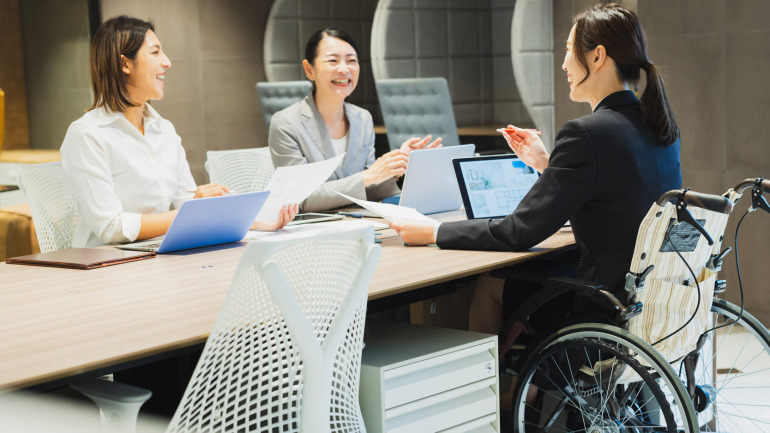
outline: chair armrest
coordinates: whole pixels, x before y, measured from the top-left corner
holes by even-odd
[[[495,278],[506,279],[510,279],[527,282],[540,284],[545,286],[549,277],[541,272],[534,272],[527,269],[527,268],[520,265],[515,265],[509,267],[501,268],[490,271],[489,275]]]
[[[583,296],[591,296],[595,294],[604,287],[603,285],[594,282],[567,277],[550,277],[547,281],[548,286],[565,290],[573,291]]]

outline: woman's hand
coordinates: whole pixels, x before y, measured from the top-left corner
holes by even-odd
[[[293,205],[286,205],[282,207],[277,220],[271,222],[265,221],[255,221],[250,228],[252,230],[259,230],[272,231],[281,229],[294,219],[294,218],[298,212],[298,203]]]
[[[407,140],[401,145],[400,149],[405,155],[409,155],[412,150],[425,149],[435,148],[442,147],[441,143],[442,139],[440,137],[432,142],[429,142],[433,135],[428,135],[422,138],[418,138],[414,137]]]
[[[550,156],[536,131],[517,128],[512,125],[508,125],[508,128],[502,133],[509,146],[520,159],[524,163],[542,173],[548,165]],[[515,132],[509,132],[512,128]]]
[[[413,222],[408,221],[404,222],[396,222],[390,223],[390,228],[394,229],[402,238],[405,244],[414,246],[417,245],[425,245],[435,243],[436,241],[434,234],[434,225],[420,222]]]
[[[224,195],[229,192],[230,192],[229,188],[223,185],[215,183],[198,186],[195,192],[194,199],[210,197],[220,196]]]
[[[362,172],[363,182],[365,187],[383,182],[391,178],[401,176],[405,173],[408,157],[400,149],[396,149],[385,154],[378,158],[372,166]]]

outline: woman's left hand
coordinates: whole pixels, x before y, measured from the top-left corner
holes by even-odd
[[[417,245],[424,245],[436,243],[436,240],[434,234],[434,225],[420,222],[413,222],[408,221],[404,222],[396,222],[390,223],[390,228],[394,229],[402,238],[405,244],[414,246]]]
[[[405,155],[409,155],[412,150],[425,149],[435,148],[442,147],[441,143],[442,139],[440,137],[435,140],[430,142],[432,135],[428,135],[422,138],[418,138],[414,137],[407,140],[401,145],[400,149]]]
[[[294,219],[294,218],[298,212],[298,203],[293,205],[286,205],[282,207],[277,220],[271,222],[265,221],[255,221],[250,228],[252,230],[259,230],[272,231],[281,229]]]

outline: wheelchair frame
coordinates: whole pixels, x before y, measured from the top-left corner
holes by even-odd
[[[553,277],[543,281],[545,288],[521,305],[503,327],[501,338],[501,369],[517,376],[512,411],[513,430],[519,432],[569,431],[598,433],[671,431],[676,432],[725,431],[725,427],[748,431],[730,418],[736,416],[757,432],[770,431],[770,423],[753,420],[734,404],[719,398],[726,386],[743,373],[736,365],[739,354],[727,372],[719,372],[716,365],[717,353],[724,343],[716,340],[715,334],[721,329],[748,335],[746,342],[760,350],[746,366],[762,355],[762,362],[770,360],[770,334],[764,326],[741,307],[717,297],[726,287],[724,280],[717,280],[711,305],[711,313],[727,321],[702,333],[694,350],[671,364],[647,341],[624,329],[630,319],[644,310],[641,302],[622,302],[598,284],[573,278]],[[534,350],[525,351],[505,339],[515,322],[527,323],[527,317],[554,297],[567,291],[573,291],[582,296],[603,296],[616,308],[616,326],[596,323],[582,323],[564,328],[542,339]],[[722,196],[695,193],[686,189],[666,192],[657,202],[661,207],[671,200],[676,200],[677,221],[690,223],[712,244],[712,238],[687,210],[688,205],[728,215],[746,189],[752,188],[752,203],[747,213],[757,209],[770,210],[762,192],[770,192],[770,181],[759,178],[745,180]],[[641,290],[652,266],[637,274],[629,273],[626,281],[627,291]],[[729,247],[720,253],[711,255],[706,266],[715,273],[719,271]],[[495,271],[494,276],[534,281],[532,277],[511,270]],[[512,366],[518,355],[526,357],[519,372],[513,371]],[[725,379],[722,386],[714,386],[720,373]],[[730,425],[722,425],[728,418]]]

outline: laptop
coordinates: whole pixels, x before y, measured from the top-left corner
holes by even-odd
[[[467,219],[488,218],[502,218],[512,213],[540,176],[538,172],[525,164],[513,154],[505,154],[470,158],[454,159],[453,164],[454,170],[465,210]]]
[[[475,144],[461,145],[431,149],[414,150],[410,154],[399,202],[398,205],[414,208],[422,214],[429,214],[456,210],[461,207],[462,201],[452,168],[452,159],[461,158],[473,157],[475,150]]]
[[[266,200],[270,191],[252,192],[253,193],[234,194],[190,200],[183,203],[162,240],[156,239],[115,246],[120,249],[156,252],[162,254],[182,250],[239,241],[244,238]]]

